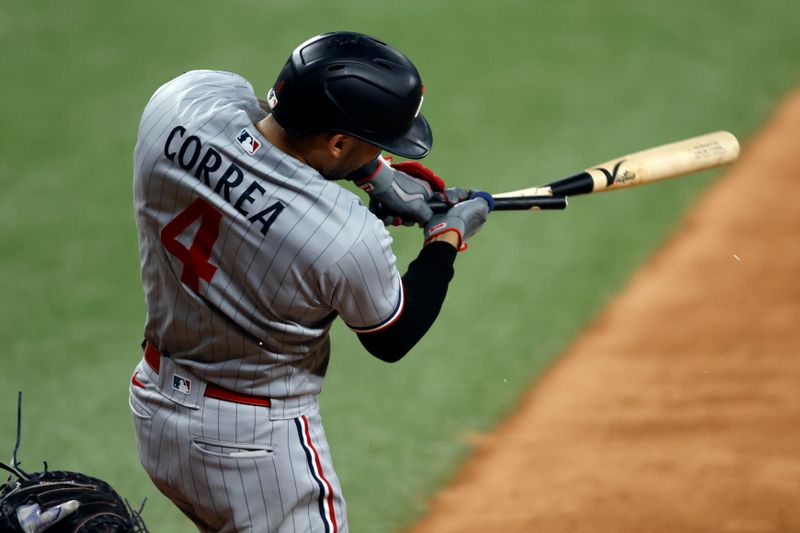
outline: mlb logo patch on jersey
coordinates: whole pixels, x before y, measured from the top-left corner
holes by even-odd
[[[188,379],[178,375],[174,373],[173,378],[172,388],[186,395],[190,394],[191,390],[191,381]]]
[[[239,134],[236,139],[239,144],[249,155],[253,155],[261,146],[261,144],[245,127]]]

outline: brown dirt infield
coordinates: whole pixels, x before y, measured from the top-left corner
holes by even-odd
[[[743,143],[741,159],[704,194],[673,237],[632,278],[625,289],[522,400],[516,413],[478,443],[474,454],[448,488],[433,500],[430,514],[413,529],[413,533],[476,532],[765,532],[800,531],[800,256],[800,90],[789,97],[757,135]]]

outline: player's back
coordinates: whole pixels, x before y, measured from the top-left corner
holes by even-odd
[[[361,204],[358,197],[271,145],[253,125],[266,116],[247,81],[232,73],[194,70],[164,85],[154,94],[143,113],[134,159],[134,193],[147,312],[145,337],[197,375],[231,389],[274,397],[319,392],[329,352],[327,331],[336,314],[330,300],[329,272],[363,240],[390,241],[381,223]],[[380,258],[394,269],[394,256]]]

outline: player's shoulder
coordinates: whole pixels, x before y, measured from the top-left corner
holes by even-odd
[[[239,74],[232,72],[220,70],[200,69],[188,71],[176,77],[168,84],[173,82],[193,86],[216,86],[223,87],[244,85],[251,87],[250,83],[244,77]]]
[[[225,100],[240,102],[245,101],[258,102],[253,87],[242,75],[221,70],[190,70],[168,81],[159,87],[153,94],[148,105],[168,100],[176,103],[205,101],[207,102]]]
[[[234,112],[245,112],[252,122],[262,118],[264,114],[260,107],[252,85],[242,76],[232,72],[217,70],[191,70],[176,77],[160,86],[150,99],[145,109],[145,115],[161,116],[165,113],[176,114],[184,121],[192,117],[204,120],[209,116],[222,116]]]

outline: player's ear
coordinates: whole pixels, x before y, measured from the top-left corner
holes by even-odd
[[[330,155],[339,160],[347,151],[347,145],[354,139],[346,134],[339,133],[335,133],[330,136],[327,146]]]

